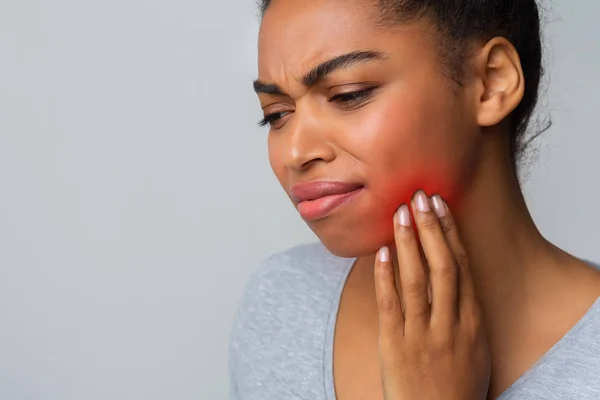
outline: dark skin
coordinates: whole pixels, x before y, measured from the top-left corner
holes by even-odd
[[[326,180],[358,182],[365,187],[358,197],[325,217],[306,222],[332,254],[358,258],[343,290],[336,328],[334,348],[334,377],[337,399],[395,399],[415,393],[437,399],[440,393],[454,393],[457,398],[496,398],[549,349],[582,317],[600,294],[600,273],[548,241],[537,229],[528,210],[511,159],[506,120],[524,96],[525,83],[517,51],[506,39],[496,38],[475,45],[463,87],[454,86],[442,69],[434,26],[425,19],[394,28],[375,28],[375,2],[274,0],[266,14],[259,35],[259,80],[271,86],[256,85],[263,113],[270,119],[269,156],[274,173],[287,193],[295,183]],[[398,245],[401,229],[394,219],[401,204],[414,205],[416,189],[424,189],[427,195],[440,194],[447,204],[446,219],[436,219],[432,200],[428,218],[412,207],[413,237],[421,236],[421,241],[409,241],[414,247]],[[307,72],[325,61],[354,52],[366,52],[361,62],[349,62],[316,79],[304,79]],[[435,354],[450,354],[455,363],[445,367],[428,352],[439,337],[453,337],[452,342]],[[413,317],[427,296],[427,284],[433,285],[427,324]],[[384,263],[376,262],[378,250],[386,245],[396,278],[391,282]],[[428,328],[394,340],[389,326],[419,326]],[[407,375],[413,362],[424,365],[423,359],[432,360],[432,368],[415,377]],[[389,354],[401,354],[406,342],[419,350],[416,355],[388,359]],[[459,311],[454,315],[434,304],[453,304]],[[492,375],[479,374],[488,356]],[[460,301],[471,286],[473,295],[466,304]],[[464,376],[477,376],[476,384],[467,386]],[[401,306],[398,312],[391,287],[395,287]],[[427,256],[414,258],[415,249]],[[435,367],[441,378],[433,379]],[[427,218],[433,222],[421,229]],[[406,285],[418,288],[407,292]],[[452,374],[460,364],[460,374]]]

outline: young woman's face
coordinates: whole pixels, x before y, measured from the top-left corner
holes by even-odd
[[[422,21],[392,29],[377,27],[373,21],[375,7],[359,1],[274,0],[264,18],[259,35],[259,76],[255,85],[265,117],[271,123],[268,141],[270,162],[276,176],[303,218],[328,249],[336,255],[348,257],[369,254],[393,240],[392,219],[397,207],[410,199],[415,190],[422,188],[430,195],[439,193],[452,205],[468,182],[473,172],[480,142],[473,101],[464,89],[455,88],[444,73],[436,48],[432,30]],[[337,58],[337,62],[315,69],[319,65]]]

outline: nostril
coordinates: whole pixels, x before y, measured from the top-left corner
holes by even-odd
[[[326,161],[321,158],[317,158],[319,159],[312,159],[303,163],[301,166],[302,169],[307,169],[311,167],[312,165],[321,162],[322,162]]]

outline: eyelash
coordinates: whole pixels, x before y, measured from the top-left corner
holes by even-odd
[[[370,88],[354,92],[342,93],[337,95],[333,97],[328,101],[332,102],[336,100],[336,99],[345,104],[365,98],[369,95],[377,88],[372,87]]]
[[[272,123],[281,118],[282,118],[282,114],[284,114],[284,112],[280,112],[278,113],[274,113],[266,116],[261,120],[259,121],[258,125],[262,127],[272,124]]]
[[[367,97],[377,88],[375,87],[370,88],[354,92],[342,93],[332,97],[328,102],[333,102],[337,101],[343,104],[347,104],[361,100]],[[280,112],[267,115],[260,121],[259,121],[258,125],[262,127],[269,125],[281,118],[289,112]]]

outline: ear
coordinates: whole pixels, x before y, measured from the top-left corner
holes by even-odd
[[[491,126],[499,124],[516,108],[523,98],[525,86],[524,78],[519,56],[515,48],[507,39],[500,37],[495,37],[485,44],[475,58],[474,70],[481,85],[477,85],[480,89],[476,107],[478,125],[483,126]]]

